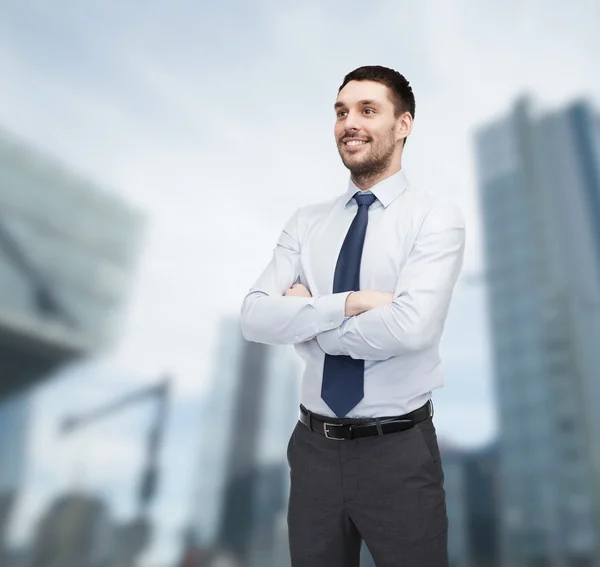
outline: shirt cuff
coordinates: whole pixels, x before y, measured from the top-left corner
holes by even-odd
[[[342,346],[339,335],[339,328],[335,328],[321,333],[317,335],[316,339],[321,349],[327,354],[335,356],[340,355],[347,355]]]
[[[315,335],[325,331],[339,327],[345,319],[345,309],[346,299],[351,292],[352,291],[336,293],[320,296],[314,300],[314,306],[317,316],[317,327]]]

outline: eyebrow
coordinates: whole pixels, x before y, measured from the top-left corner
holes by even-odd
[[[364,106],[369,106],[378,105],[378,102],[374,100],[370,99],[364,99],[360,101],[359,100],[358,104]],[[342,107],[346,107],[346,104],[340,101],[337,101],[334,105],[334,109],[337,109]]]

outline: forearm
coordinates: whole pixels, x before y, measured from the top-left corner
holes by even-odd
[[[348,292],[325,295],[316,298],[296,297],[289,297],[266,293],[258,290],[253,290],[244,299],[241,310],[241,327],[243,336],[250,341],[274,345],[295,344],[306,341],[319,334],[337,328],[345,319],[345,303]]]
[[[408,297],[400,296],[388,305],[367,311],[344,321],[338,328],[324,332],[316,337],[323,351],[331,355],[343,355],[362,360],[386,360],[393,357],[425,349],[439,338],[442,331],[447,310],[440,305],[429,313],[417,312]]]
[[[290,219],[281,234],[271,260],[249,291],[241,305],[241,331],[246,340],[274,345],[297,344],[313,337],[322,332],[333,329],[340,325],[344,320],[345,302],[348,292],[315,297],[286,296],[294,282],[298,282],[301,276],[300,249],[297,211]]]
[[[425,349],[440,338],[444,325],[454,287],[461,269],[464,255],[465,239],[464,219],[458,208],[445,205],[433,210],[424,222],[421,233],[398,279],[393,300],[390,304],[364,312],[345,321],[336,329],[322,333],[317,339],[322,349],[330,355],[344,355],[363,360],[381,360]]]

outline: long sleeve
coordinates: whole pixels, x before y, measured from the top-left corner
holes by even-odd
[[[465,221],[460,209],[450,202],[443,202],[432,208],[424,219],[415,243],[403,268],[396,286],[393,302],[383,308],[375,309],[347,319],[336,329],[321,333],[317,339],[323,351],[332,355],[347,355],[355,359],[372,360],[385,360],[392,357],[425,349],[441,336],[445,322],[453,290],[462,267],[465,244]]]
[[[312,338],[318,334],[338,327],[344,320],[346,296],[351,292],[331,294],[309,298],[284,296],[285,292],[297,281],[300,274],[300,249],[298,223],[299,210],[288,221],[281,233],[271,260],[243,300],[241,311],[241,328],[244,338],[250,341],[276,345],[300,343]]]

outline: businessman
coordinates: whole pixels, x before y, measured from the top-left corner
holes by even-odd
[[[293,567],[358,567],[361,543],[366,543],[378,567],[447,567],[447,520],[443,474],[433,417],[432,392],[444,384],[439,345],[455,284],[462,267],[465,242],[465,221],[460,209],[444,195],[444,186],[435,194],[410,185],[402,163],[403,148],[414,124],[415,100],[410,84],[399,72],[380,66],[365,66],[350,72],[344,79],[333,106],[335,139],[341,160],[350,173],[347,191],[325,202],[301,207],[291,216],[281,233],[271,260],[245,298],[241,310],[241,329],[246,340],[270,344],[293,344],[305,364],[302,380],[299,420],[291,436],[287,454],[291,477],[288,516],[290,550]]]

